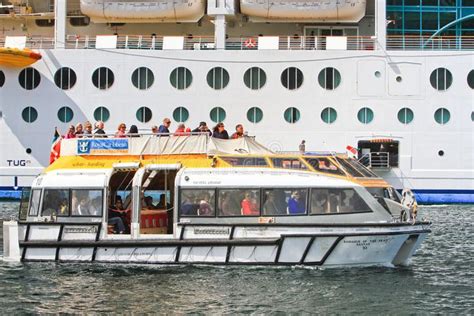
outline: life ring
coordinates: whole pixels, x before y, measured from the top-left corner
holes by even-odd
[[[257,44],[255,40],[252,38],[248,38],[250,39],[245,40],[244,44],[246,48],[255,48]]]

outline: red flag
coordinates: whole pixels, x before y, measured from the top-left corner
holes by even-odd
[[[355,157],[357,157],[358,153],[358,149],[353,147],[349,145],[346,148],[346,150],[350,153]]]
[[[50,164],[51,164],[60,157],[60,150],[62,137],[58,131],[56,127],[55,129],[55,133],[53,137],[53,142],[51,147],[50,156]]]

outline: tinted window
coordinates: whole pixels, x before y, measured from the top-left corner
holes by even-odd
[[[295,215],[306,214],[306,205],[307,189],[263,189],[262,214],[265,215]]]
[[[65,189],[45,189],[44,192],[42,212],[42,216],[69,216],[69,190]]]
[[[77,80],[77,78],[76,74],[73,69],[66,67],[64,67],[57,70],[54,76],[54,80],[56,85],[60,88],[64,90],[68,90],[72,88],[75,84]]]
[[[71,216],[102,216],[103,202],[103,190],[72,190],[71,197]]]
[[[29,208],[29,216],[37,216],[39,212],[39,206],[40,202],[41,190],[39,189],[35,189],[33,190],[32,190],[30,203]]]
[[[92,79],[94,86],[102,90],[105,90],[111,87],[114,82],[114,76],[113,71],[106,67],[100,67],[93,72]]]
[[[320,172],[343,176],[345,175],[343,171],[329,159],[327,158],[305,158],[305,159],[315,170]]]
[[[246,190],[242,189],[230,189],[226,190],[219,190],[218,201],[218,212],[219,216],[260,216],[260,197],[258,189],[250,189]]]
[[[371,210],[362,198],[352,189],[311,189],[310,210],[310,214],[328,214],[347,213],[370,212]]]
[[[272,158],[272,162],[274,167],[276,168],[291,169],[307,169],[307,166],[297,158]]]
[[[252,157],[220,157],[222,160],[228,163],[233,166],[267,166],[267,162],[264,158]]]
[[[282,72],[281,77],[281,81],[283,86],[290,90],[295,90],[299,88],[302,85],[303,81],[303,75],[302,71],[297,68],[293,67],[289,67]]]
[[[215,191],[212,189],[205,190],[203,189],[181,189],[180,204],[180,216],[215,216]]]
[[[29,67],[22,70],[19,75],[19,82],[22,87],[27,90],[32,90],[36,88],[40,83],[41,79],[40,73],[35,69],[30,67]]]

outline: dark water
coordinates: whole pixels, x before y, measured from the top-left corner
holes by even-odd
[[[189,266],[134,266],[118,265],[41,263],[15,264],[0,263],[0,310],[2,314],[23,313],[90,313],[99,312],[181,314],[188,313],[217,314],[308,313],[331,314],[396,314],[431,313],[474,314],[474,206],[421,207],[421,216],[433,221],[433,231],[414,258],[411,266],[403,268],[387,268],[313,269],[297,267],[290,268]],[[0,217],[9,219],[15,205],[11,203],[0,203]]]

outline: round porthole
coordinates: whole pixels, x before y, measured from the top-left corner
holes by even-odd
[[[27,154],[31,154],[32,152],[31,148],[27,148],[26,151]]]
[[[444,151],[442,150],[440,150],[439,149],[438,154],[440,157],[444,156]]]
[[[381,72],[379,71],[375,71],[374,75],[376,78],[380,78],[381,76]]]
[[[402,77],[401,76],[397,76],[396,79],[396,81],[400,83],[401,81],[402,83]]]

